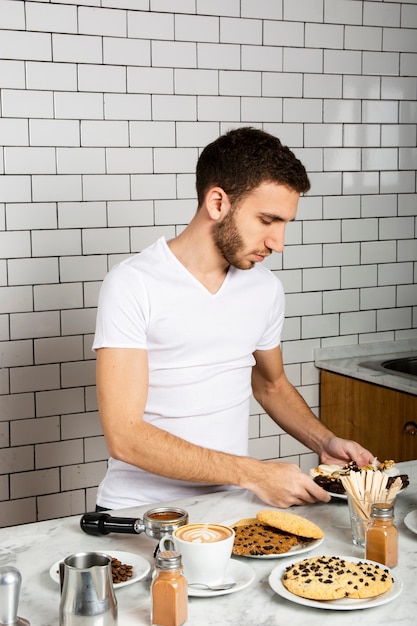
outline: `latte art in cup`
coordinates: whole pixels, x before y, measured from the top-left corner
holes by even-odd
[[[232,551],[235,533],[232,528],[220,524],[208,523],[195,523],[181,526],[175,529],[172,536],[163,536],[158,546],[161,551],[172,549],[172,542],[177,551],[181,553],[184,572],[185,577],[189,583],[201,583],[209,585],[221,583],[225,578]]]
[[[225,526],[214,524],[189,524],[176,530],[175,536],[183,541],[197,543],[210,543],[222,541],[232,536],[232,530]]]

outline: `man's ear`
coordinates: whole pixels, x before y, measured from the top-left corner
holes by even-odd
[[[213,187],[206,193],[206,203],[207,211],[212,220],[217,221],[221,220],[225,216],[229,210],[231,205],[228,196],[224,190],[220,187]]]

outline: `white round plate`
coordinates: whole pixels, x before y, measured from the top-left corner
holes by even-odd
[[[114,584],[114,588],[117,589],[133,584],[144,578],[150,572],[150,563],[142,557],[136,554],[123,551],[117,551],[112,550],[108,551],[99,551],[104,554],[107,554],[111,557],[120,560],[123,564],[133,565],[133,576],[124,582]],[[59,565],[63,558],[57,561],[50,567],[49,574],[52,580],[57,583],[60,583]]]
[[[345,500],[347,500],[347,496],[346,493],[342,494],[328,492],[331,496],[333,498]],[[406,489],[407,488],[404,488],[397,493],[397,497],[403,494]]]
[[[393,477],[399,475],[400,473],[399,469],[397,467],[393,467],[384,471],[388,476]],[[334,493],[330,491],[328,491],[332,498],[347,500],[347,496],[346,493]],[[404,489],[400,490],[397,495],[399,495],[403,493]]]
[[[341,494],[337,493],[333,493],[329,491],[329,495],[333,498],[345,500],[347,500],[347,494],[345,493]]]
[[[405,524],[408,529],[412,532],[416,534],[417,534],[417,509],[411,511],[405,516],[404,521]]]
[[[234,593],[247,587],[255,580],[255,572],[249,565],[243,562],[231,559],[227,568],[225,577],[224,578],[224,582],[234,582],[237,584],[233,587],[225,590],[215,591],[193,588],[195,587],[188,587],[188,595],[196,597],[210,597]]]
[[[302,542],[293,547],[288,551],[284,553],[279,553],[260,555],[232,555],[237,556],[240,558],[250,558],[263,560],[278,559],[301,554],[310,551],[319,547],[322,542],[324,538],[320,538],[315,540]],[[231,527],[235,526],[235,522],[226,521],[223,525]]]
[[[271,573],[269,577],[269,583],[272,589],[280,596],[294,603],[315,608],[330,610],[344,611],[370,608],[382,605],[390,602],[400,595],[404,586],[396,573],[395,576],[389,568],[386,568],[393,578],[394,582],[391,588],[386,592],[372,598],[362,599],[354,599],[344,598],[336,600],[319,601],[304,598],[297,596],[289,591],[282,583],[282,575],[289,564],[279,564]],[[355,563],[367,563],[382,566],[373,561],[347,556],[337,557]]]

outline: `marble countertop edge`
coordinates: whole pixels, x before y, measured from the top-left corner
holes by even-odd
[[[383,360],[393,358],[400,358],[417,352],[417,340],[405,341],[381,342],[371,344],[366,344],[323,348],[315,350],[315,367],[321,369],[353,378],[417,396],[417,380],[398,375],[375,370],[362,366],[361,363],[370,360]]]

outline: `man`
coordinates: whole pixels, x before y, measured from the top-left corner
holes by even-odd
[[[251,393],[276,423],[320,456],[322,462],[344,464],[352,459],[361,465],[370,462],[374,456],[355,442],[339,439],[317,419],[284,374],[280,345],[284,315],[284,294],[280,281],[260,263],[273,252],[283,252],[285,225],[295,219],[300,194],[308,191],[310,184],[304,168],[292,152],[276,138],[255,128],[240,128],[223,135],[204,149],[198,161],[196,177],[198,208],[191,222],[178,236],[167,242],[164,238],[114,268],[105,278],[100,297],[94,348],[97,352],[97,385],[100,416],[110,455],[108,471],[98,490],[97,507],[114,509],[172,499],[236,486],[250,490],[269,505],[282,507],[319,501],[327,502],[331,497],[295,464],[276,461],[266,462],[247,457],[249,405]]]

